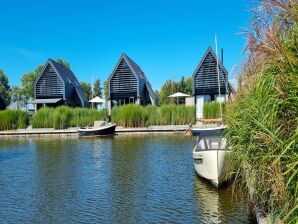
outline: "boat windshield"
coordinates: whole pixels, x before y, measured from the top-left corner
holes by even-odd
[[[198,137],[197,140],[197,146],[195,150],[195,151],[216,150],[224,150],[226,147],[226,139],[222,137],[218,136],[219,137],[213,136],[209,136],[211,137],[205,136],[207,137]]]

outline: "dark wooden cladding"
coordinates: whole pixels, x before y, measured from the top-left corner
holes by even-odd
[[[122,59],[119,64],[115,72],[110,81],[110,91],[111,95],[116,96],[118,97],[116,98],[127,97],[126,94],[130,95],[137,96],[137,90],[138,86],[137,81],[138,81],[133,73],[124,59]]]
[[[56,74],[54,70],[50,64],[48,64],[43,74],[37,82],[36,85],[36,98],[63,98],[63,96],[64,88],[62,79]]]
[[[109,99],[112,103],[112,107],[115,102],[119,102],[120,105],[134,102],[145,105],[148,104],[157,104],[157,99],[148,80],[143,72],[139,66],[131,59],[125,54],[122,54],[113,72],[109,78]]]
[[[51,59],[48,59],[41,73],[38,77],[35,82],[35,86],[34,90],[35,96],[35,100],[38,102],[55,102],[60,102],[58,103],[49,103],[48,107],[49,106],[57,106],[63,104],[76,107],[77,106],[81,107],[85,107],[89,105],[88,101],[77,79],[71,70]],[[42,99],[54,99],[51,101]],[[38,108],[41,105],[37,105]]]
[[[218,77],[217,68],[217,63],[216,56],[212,49],[209,47],[206,52],[195,72],[193,75],[193,94],[196,95],[218,95],[219,93]],[[219,73],[220,93],[223,94],[228,94],[229,92],[229,85],[227,82],[228,78],[228,74],[226,70],[223,66],[221,62],[219,60]]]

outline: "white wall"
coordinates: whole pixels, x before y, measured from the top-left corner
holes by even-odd
[[[227,100],[227,96],[225,95],[219,95],[221,96],[217,95],[216,96],[216,102],[221,103],[225,103]]]
[[[195,97],[186,97],[185,100],[185,105],[188,106],[194,106],[195,104]]]
[[[196,103],[196,119],[202,119],[203,117],[203,112],[204,100],[204,96],[200,95],[196,96],[195,95]]]

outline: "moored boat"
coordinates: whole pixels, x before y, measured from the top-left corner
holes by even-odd
[[[204,128],[200,127],[192,127],[191,129],[192,135],[201,136],[201,137],[206,136],[222,136],[224,131],[227,127],[226,125],[219,125],[221,126],[209,127]]]
[[[116,126],[116,124],[110,124],[104,121],[95,121],[94,123],[94,127],[89,128],[87,127],[78,129],[79,136],[82,137],[92,137],[103,136],[114,135]]]
[[[198,175],[206,179],[211,182],[214,186],[218,188],[227,181],[225,169],[225,158],[228,152],[226,145],[227,145],[226,140],[223,136],[223,132],[227,126],[219,126],[221,127],[208,128],[204,129],[196,128],[195,132],[199,135],[195,146],[193,150],[194,167],[197,174]]]

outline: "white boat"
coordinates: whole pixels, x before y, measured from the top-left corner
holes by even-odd
[[[218,188],[227,180],[225,170],[225,158],[228,152],[226,145],[227,145],[226,140],[223,136],[223,132],[226,128],[226,126],[218,126],[220,127],[208,128],[193,128],[194,132],[199,135],[198,136],[196,144],[193,150],[194,167],[197,174],[198,175],[210,181],[214,186]]]

